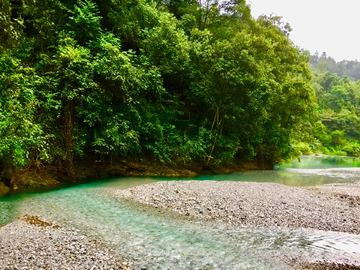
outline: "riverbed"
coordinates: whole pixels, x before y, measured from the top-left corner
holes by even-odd
[[[293,163],[274,171],[261,171],[218,176],[205,176],[195,179],[179,179],[133,178],[110,179],[79,186],[48,192],[18,195],[0,200],[1,224],[7,226],[0,228],[0,232],[16,226],[30,226],[15,220],[25,215],[36,216],[45,221],[59,226],[65,230],[74,230],[85,239],[95,239],[102,242],[110,256],[120,255],[115,263],[124,263],[131,269],[301,269],[305,267],[324,269],[336,269],[342,266],[360,267],[359,206],[358,199],[360,171],[353,159],[303,157],[301,164]],[[33,238],[22,235],[23,243]],[[2,232],[0,242],[5,241],[6,235]],[[41,255],[36,253],[37,259],[41,259]],[[312,167],[306,166],[307,161]],[[50,269],[57,269],[50,265]]]

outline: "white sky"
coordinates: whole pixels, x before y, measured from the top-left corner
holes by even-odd
[[[263,14],[267,15],[274,14],[283,17],[283,21],[289,23],[293,30],[290,35],[290,39],[298,46],[307,50],[312,54],[317,50],[320,56],[325,51],[327,55],[333,58],[337,61],[346,60],[360,60],[360,0],[300,0],[245,0],[251,7],[252,16],[255,18]]]

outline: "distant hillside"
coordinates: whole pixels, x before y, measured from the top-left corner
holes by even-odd
[[[336,73],[339,77],[343,77],[347,76],[350,80],[356,81],[360,79],[360,63],[356,59],[355,61],[343,60],[341,62],[337,62],[332,58],[327,56],[325,52],[324,51],[320,57],[319,56],[317,52],[315,54],[311,56],[310,63],[314,68],[324,71],[328,71],[332,73]]]

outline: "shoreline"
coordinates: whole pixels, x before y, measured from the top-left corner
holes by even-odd
[[[0,198],[15,191],[16,194],[39,189],[56,189],[62,186],[85,183],[95,180],[117,177],[153,177],[188,178],[206,175],[214,175],[229,174],[235,172],[241,172],[253,170],[263,170],[272,168],[271,164],[264,164],[260,162],[251,161],[235,161],[231,164],[226,166],[205,166],[202,163],[194,162],[187,164],[165,163],[156,160],[146,159],[129,159],[122,158],[112,161],[101,161],[93,160],[89,161],[85,160],[75,163],[75,179],[70,178],[63,170],[54,166],[45,166],[39,171],[35,168],[26,169],[22,171],[0,172]]]
[[[114,197],[123,198],[147,205],[153,209],[173,212],[194,220],[199,219],[209,220],[214,224],[220,223],[227,226],[237,226],[274,228],[278,230],[306,229],[350,233],[359,239],[360,233],[360,184],[335,184],[297,188],[272,183],[197,181],[173,181],[148,184],[122,190],[115,188],[108,188],[102,191]],[[43,221],[37,217],[25,217],[20,220],[10,223],[0,228],[0,268],[10,267],[13,260],[18,264],[18,268],[25,267],[37,267],[48,265],[52,269],[63,269],[55,267],[58,262],[63,262],[72,269],[88,269],[78,265],[79,261],[86,264],[91,260],[99,265],[100,269],[129,269],[126,263],[109,248],[81,234],[76,230],[52,224],[48,221]],[[275,260],[285,260],[292,269],[360,269],[360,259],[352,259],[340,261],[323,259],[321,256],[314,261],[292,255],[288,257],[284,254],[278,254],[274,251]],[[30,262],[26,259],[33,255],[36,251],[36,255]],[[108,264],[102,264],[106,260]],[[55,255],[56,261],[52,260]]]

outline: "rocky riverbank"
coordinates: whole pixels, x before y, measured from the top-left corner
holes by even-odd
[[[3,182],[0,182],[0,198],[4,196],[9,192],[10,188],[6,186],[5,185]]]
[[[25,216],[22,219],[0,228],[0,269],[14,270],[17,269],[52,269],[56,270],[69,269],[75,270],[92,269],[110,269],[127,270],[126,263],[123,262],[119,256],[114,255],[112,250],[104,246],[98,241],[90,239],[83,235],[74,229],[66,229],[48,222],[40,220],[38,217],[30,216]]]
[[[194,162],[186,164],[167,163],[152,159],[119,158],[115,160],[97,160],[95,157],[92,159],[76,161],[74,164],[74,171],[72,176],[61,166],[45,166],[40,169],[36,167],[32,168],[31,166],[22,171],[16,171],[12,170],[0,171],[0,198],[13,191],[17,193],[53,188],[55,189],[60,187],[66,183],[83,183],[92,179],[100,179],[112,177],[135,176],[162,177],[192,177],[209,174],[226,174],[238,171],[244,171],[260,169],[271,169],[273,165],[265,163],[253,161],[237,161],[230,165],[224,166],[213,166],[215,165],[204,166],[204,164]]]

